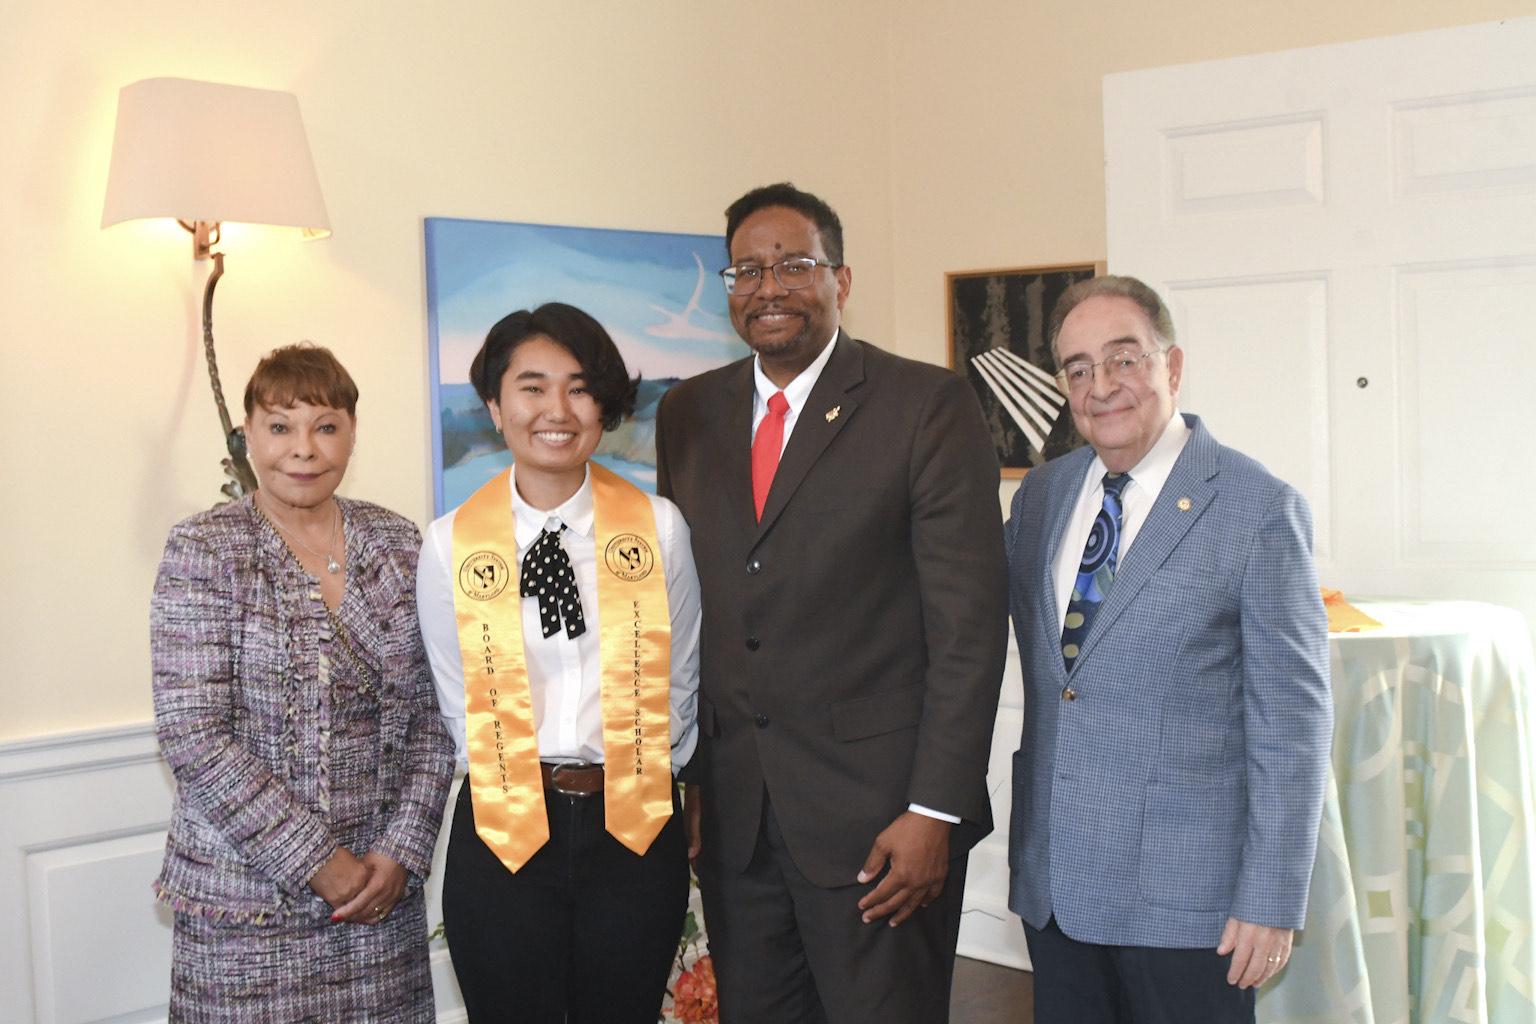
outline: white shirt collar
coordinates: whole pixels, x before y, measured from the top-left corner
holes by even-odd
[[[782,389],[770,380],[762,369],[760,356],[754,357],[754,377],[756,398],[759,408],[766,408],[768,399],[774,394],[782,390],[791,410],[797,413],[805,404],[821,373],[830,359],[839,330],[834,329],[834,333],[811,364]]]
[[[594,504],[589,466],[586,471],[582,485],[573,495],[555,509],[547,510],[536,509],[525,501],[516,488],[514,467],[514,485],[511,489],[516,539],[519,550],[523,550],[536,541],[544,528],[557,529],[561,524],[580,536],[589,537],[594,529]]]
[[[1158,439],[1145,455],[1129,472],[1132,479],[1132,485],[1143,490],[1155,501],[1170,474],[1192,431],[1176,408]],[[1089,467],[1088,480],[1097,484],[1108,470],[1097,454]]]

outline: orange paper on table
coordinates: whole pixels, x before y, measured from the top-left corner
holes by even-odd
[[[1329,633],[1353,633],[1382,628],[1382,623],[1370,617],[1346,601],[1341,591],[1324,587],[1320,588],[1328,620]]]

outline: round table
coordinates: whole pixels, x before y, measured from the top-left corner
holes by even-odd
[[[1536,747],[1536,674],[1527,622],[1513,609],[1475,602],[1357,601],[1355,606],[1384,624],[1380,630],[1329,637],[1336,720],[1330,779],[1305,927],[1286,970],[1259,994],[1257,1019],[1264,1024],[1461,1024],[1533,1024],[1536,1020],[1536,802],[1533,798]]]

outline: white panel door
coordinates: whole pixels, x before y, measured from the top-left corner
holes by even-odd
[[[1252,454],[1305,493],[1313,507],[1322,582],[1354,594],[1479,598],[1517,607],[1536,625],[1536,152],[1536,17],[1496,23],[1108,76],[1104,87],[1109,270],[1141,277],[1167,297],[1187,356],[1181,408],[1202,415],[1218,439]]]

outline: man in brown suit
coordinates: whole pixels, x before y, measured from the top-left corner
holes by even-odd
[[[689,770],[703,792],[698,865],[724,1024],[945,1022],[968,850],[993,827],[985,777],[1005,650],[1006,589],[996,460],[973,390],[952,372],[892,355],[842,332],[839,316],[851,287],[838,216],[819,198],[782,183],[749,192],[727,210],[725,281],[733,324],[756,355],[684,382],[667,394],[658,412],[658,490],[678,504],[690,523],[703,600],[699,752]]]

